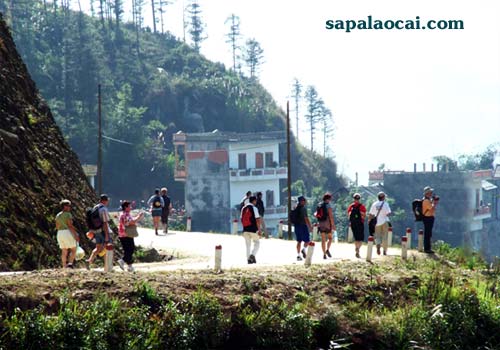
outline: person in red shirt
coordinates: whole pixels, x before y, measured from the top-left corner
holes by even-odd
[[[353,196],[354,202],[350,204],[347,210],[347,214],[349,219],[355,242],[355,249],[356,257],[360,258],[359,250],[364,240],[364,225],[366,214],[366,207],[359,202],[361,197],[359,193],[355,193]]]

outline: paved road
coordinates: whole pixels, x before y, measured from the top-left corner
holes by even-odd
[[[222,245],[222,269],[239,268],[256,268],[264,266],[303,265],[304,261],[296,261],[296,242],[272,238],[268,239],[261,239],[259,251],[257,255],[257,264],[248,265],[246,259],[246,251],[243,237],[239,235],[219,234],[193,232],[173,231],[166,235],[155,236],[154,231],[150,229],[139,228],[139,235],[136,239],[136,244],[145,247],[151,247],[165,252],[174,256],[173,261],[151,264],[135,264],[137,270],[150,271],[181,269],[205,269],[214,267],[215,245]],[[361,249],[362,260],[354,257],[354,244],[341,243],[333,244],[330,250],[333,258],[324,260],[321,248],[321,244],[316,242],[312,263],[317,264],[333,263],[344,260],[359,261],[366,264],[366,243]],[[388,256],[378,256],[374,248],[372,260],[375,264],[377,260],[388,259],[402,255],[399,248],[389,248]]]

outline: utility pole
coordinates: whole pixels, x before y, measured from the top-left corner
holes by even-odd
[[[287,139],[287,176],[288,198],[288,205],[287,203],[288,211],[288,235],[288,239],[292,240],[290,215],[289,214],[291,211],[291,156],[290,133],[290,120],[289,105],[289,101],[287,101],[287,108],[286,123],[287,133],[286,131]]]
[[[102,126],[101,103],[101,84],[98,84],[98,155],[97,166],[98,188],[98,195],[102,194],[102,139]]]

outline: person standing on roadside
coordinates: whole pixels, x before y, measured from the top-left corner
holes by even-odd
[[[353,233],[355,244],[355,256],[360,259],[360,253],[359,255],[360,248],[364,240],[364,225],[366,214],[366,207],[359,202],[361,197],[359,193],[355,193],[353,196],[354,202],[350,204],[347,210],[347,214],[350,222],[351,229]]]
[[[107,206],[109,203],[109,197],[105,194],[101,194],[100,201],[92,210],[93,211],[97,210],[98,214],[96,219],[99,222],[95,224],[95,228],[91,228],[90,231],[93,232],[94,237],[96,246],[88,260],[86,261],[88,269],[98,254],[101,253],[104,248],[106,243],[112,243],[111,236],[111,230],[109,226],[110,217],[109,212]]]
[[[296,247],[297,255],[297,262],[302,260],[301,253],[304,259],[306,258],[306,248],[310,242],[310,233],[312,230],[312,226],[310,221],[308,217],[306,205],[307,205],[307,199],[303,196],[299,196],[297,206],[295,210],[297,211],[296,218],[294,225],[294,229],[297,243]],[[301,249],[302,241],[303,243],[303,248]]]
[[[121,205],[122,212],[119,219],[119,239],[121,243],[123,248],[124,254],[123,258],[118,260],[118,264],[122,270],[125,270],[125,262],[127,265],[127,269],[130,273],[134,271],[133,265],[133,255],[135,248],[134,237],[138,236],[137,229],[137,222],[143,218],[144,212],[140,212],[136,217],[132,217],[131,212],[131,206],[129,201],[123,201]]]
[[[161,190],[161,196],[164,202],[164,205],[162,209],[161,221],[162,223],[164,235],[168,233],[168,219],[172,206],[170,197],[168,197],[168,190],[165,186]]]
[[[248,264],[252,264],[256,263],[256,255],[259,249],[261,233],[260,226],[261,219],[258,210],[256,206],[257,200],[256,196],[249,196],[249,203],[245,205],[241,211],[241,215],[240,218],[242,223],[243,229],[243,236],[245,240],[246,246],[246,252],[247,260]],[[251,244],[252,240],[254,244],[252,251],[251,249]]]
[[[331,258],[330,248],[332,243],[333,233],[336,229],[335,223],[334,222],[333,211],[330,203],[332,199],[332,195],[329,193],[325,193],[323,197],[323,201],[319,206],[322,211],[321,215],[317,216],[318,221],[319,225],[319,231],[321,235],[322,243],[323,259]],[[318,215],[318,213],[315,214]]]
[[[61,257],[62,267],[73,268],[73,264],[75,259],[77,246],[80,239],[73,224],[71,210],[71,202],[64,198],[60,203],[62,211],[57,214],[55,220],[57,232],[57,238],[58,244],[61,250]],[[69,253],[69,263],[68,260],[68,251]]]
[[[431,248],[432,229],[434,224],[436,207],[439,201],[439,196],[433,195],[433,188],[427,185],[424,189],[424,198],[422,202],[422,209],[424,229],[424,252],[428,254],[432,254],[434,253]]]
[[[256,207],[258,209],[261,220],[261,229],[264,234],[265,237],[268,238],[268,235],[265,223],[264,217],[265,209],[264,204],[262,198],[262,192],[258,191],[256,195],[257,199]]]
[[[381,191],[377,195],[378,201],[373,203],[369,212],[370,219],[376,218],[375,232],[374,233],[375,237],[375,241],[377,249],[377,254],[380,255],[381,253],[381,244],[383,247],[383,254],[387,255],[388,234],[389,222],[389,217],[391,214],[391,210],[389,204],[385,201],[386,197],[385,193]]]
[[[150,208],[153,220],[154,227],[155,231],[155,235],[158,235],[158,231],[164,205],[164,202],[162,197],[160,194],[160,189],[156,188],[158,189],[155,189],[154,194],[148,199],[147,204]]]

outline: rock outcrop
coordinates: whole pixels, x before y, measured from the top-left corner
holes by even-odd
[[[83,234],[85,230],[85,208],[96,202],[97,197],[87,181],[77,157],[63,137],[47,105],[40,96],[17,50],[3,18],[0,13],[0,270],[30,269],[58,266],[60,253],[57,245],[54,219],[59,209],[59,201],[64,198],[72,200],[75,225],[81,234],[82,244],[88,252],[87,240]]]

